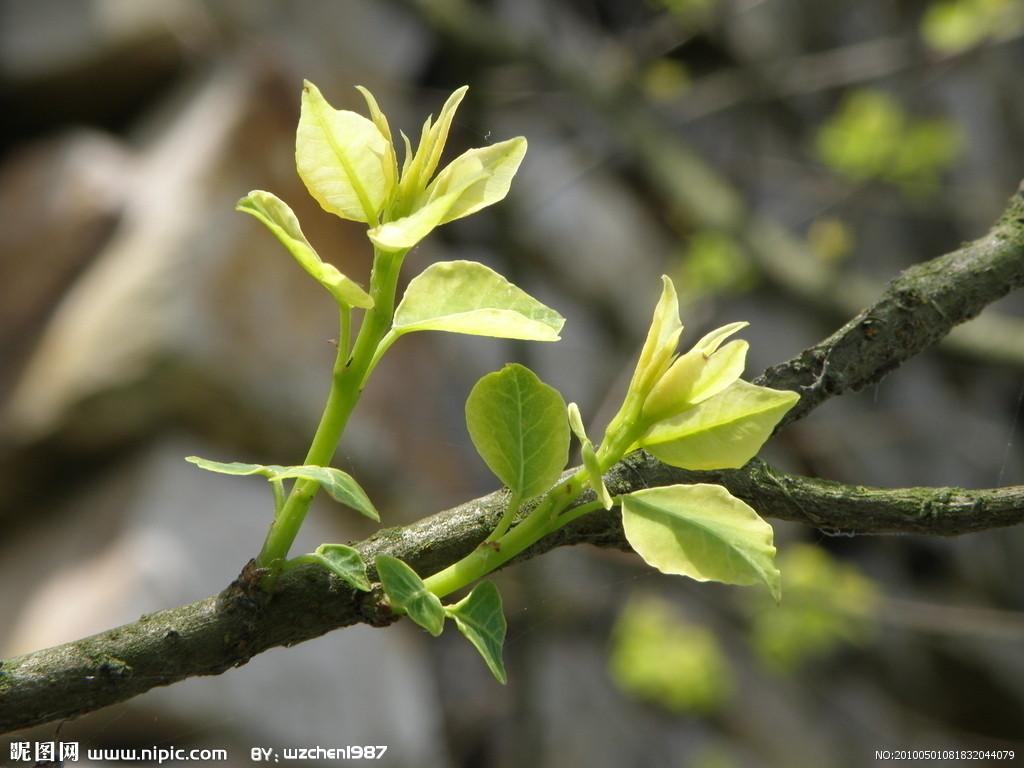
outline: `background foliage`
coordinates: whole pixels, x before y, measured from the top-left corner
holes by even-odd
[[[0,642],[5,656],[80,636],[208,593],[229,582],[260,544],[267,514],[263,489],[208,479],[181,460],[192,453],[287,465],[297,463],[316,418],[331,358],[332,308],[233,204],[250,188],[274,189],[295,208],[311,241],[346,274],[365,282],[363,235],[307,203],[291,159],[301,80],[312,79],[338,107],[361,108],[353,84],[364,84],[407,134],[454,88],[468,82],[471,94],[452,129],[452,152],[521,133],[531,148],[505,204],[434,234],[410,260],[470,258],[490,264],[570,319],[556,348],[445,337],[395,348],[339,456],[339,466],[359,477],[389,522],[405,522],[493,489],[494,481],[469,444],[461,409],[474,380],[512,360],[528,365],[588,413],[614,408],[645,330],[661,272],[673,275],[685,301],[686,345],[726,321],[750,320],[751,375],[827,335],[903,267],[948,251],[990,227],[1024,174],[1021,5],[991,0],[816,2],[809,0],[386,2],[10,2],[0,5],[2,130],[0,290],[0,489]],[[390,765],[865,765],[879,747],[1024,748],[1024,601],[1020,530],[997,531],[950,540],[913,537],[844,539],[777,524],[785,598],[780,609],[752,591],[668,579],[627,555],[579,550],[554,553],[498,576],[510,624],[504,689],[455,635],[434,640],[410,626],[351,629],[293,649],[271,652],[222,677],[189,681],[63,726],[59,738],[98,745],[227,746],[244,765],[253,744],[388,743]],[[830,402],[770,443],[770,458],[785,468],[859,484],[988,487],[1024,482],[1019,425],[1024,366],[1019,297],[1001,301],[999,329],[921,355],[874,388]],[[315,508],[310,541],[359,539],[373,527]],[[766,220],[753,243],[745,224]],[[51,727],[19,738],[53,738]]]

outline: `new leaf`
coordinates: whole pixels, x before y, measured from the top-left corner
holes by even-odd
[[[505,684],[507,680],[502,657],[502,650],[507,627],[507,623],[503,613],[500,595],[496,586],[491,582],[482,582],[475,587],[467,597],[455,604],[444,607],[445,613],[455,620],[458,630],[476,647],[494,676],[500,683]]]
[[[548,490],[557,480],[567,461],[570,436],[565,403],[557,390],[543,383],[532,371],[518,364],[509,364],[500,371],[489,374],[480,379],[471,391],[466,404],[467,425],[475,447],[494,474],[522,501],[532,498]]]
[[[375,521],[379,521],[379,515],[366,493],[350,475],[339,469],[312,465],[306,465],[286,467],[278,465],[266,465],[237,462],[226,463],[214,461],[195,456],[185,458],[190,462],[207,471],[238,476],[263,475],[270,481],[277,482],[286,479],[303,479],[312,480],[320,484],[333,499],[346,505]]]
[[[690,469],[740,468],[756,455],[782,417],[800,398],[796,392],[771,389],[737,380],[722,392],[692,408],[655,425],[639,441],[639,445],[669,465]]]
[[[411,280],[394,315],[393,333],[397,335],[413,331],[430,330],[526,340],[556,341],[564,320],[559,314],[533,298],[500,275],[482,264],[462,260],[435,263]]]
[[[739,585],[764,584],[777,602],[781,597],[780,574],[774,563],[773,529],[753,509],[719,485],[695,484],[646,489],[620,497],[625,536],[633,548],[649,565],[665,573],[684,575],[699,581],[710,580]]]
[[[298,172],[310,193],[324,209],[340,217],[375,225],[397,182],[395,165],[390,136],[385,136],[379,124],[354,112],[334,109],[324,98],[316,86],[307,81],[304,85],[300,117],[296,139],[296,163]]]
[[[373,306],[373,300],[359,285],[343,274],[331,264],[323,262],[303,234],[296,216],[288,205],[271,193],[257,190],[251,192],[237,203],[236,210],[248,213],[262,222],[279,240],[306,271],[331,292],[339,303],[353,307],[368,308]]]
[[[427,589],[423,581],[409,565],[390,555],[377,555],[375,562],[379,578],[390,601],[394,607],[403,611],[416,623],[435,636],[441,635],[445,614],[439,598]]]
[[[278,479],[296,478],[312,480],[318,483],[335,500],[348,506],[374,521],[379,522],[379,514],[365,492],[351,476],[340,469],[311,465],[284,467],[274,476]]]
[[[365,564],[359,552],[355,549],[346,545],[326,543],[319,546],[313,553],[295,559],[306,562],[315,562],[355,588],[365,592],[370,591],[370,584],[367,577]]]

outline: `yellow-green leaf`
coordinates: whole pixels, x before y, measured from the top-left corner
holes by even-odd
[[[335,500],[348,506],[372,520],[379,522],[379,514],[363,489],[349,474],[337,468],[314,465],[300,465],[302,466],[280,467],[271,479],[306,479],[316,481]]]
[[[544,305],[486,266],[469,260],[434,263],[410,282],[394,315],[393,332],[397,334],[425,330],[445,331],[475,335],[546,341],[556,341],[564,320],[558,313]]]
[[[675,356],[675,352],[683,327],[679,316],[678,299],[673,282],[666,276],[662,276],[662,292],[654,313],[647,337],[629,387],[629,391],[646,395],[667,370]]]
[[[307,81],[304,87],[296,144],[296,163],[299,174],[310,193],[325,210],[344,218],[375,225],[397,182],[390,136],[385,136],[375,122],[354,112],[334,109],[324,98],[316,86]]]
[[[366,566],[359,551],[346,545],[326,543],[319,546],[313,553],[296,559],[307,562],[315,562],[347,583],[361,591],[368,592],[371,587],[366,574]]]
[[[746,322],[737,322],[722,327],[706,335],[689,351],[675,360],[663,376],[657,381],[644,403],[643,415],[650,424],[673,416],[721,392],[738,379],[743,372],[748,343],[744,341],[734,341],[718,349],[724,339],[746,326]]]
[[[509,190],[512,180],[527,150],[527,140],[521,136],[485,147],[468,150],[443,169],[427,189],[430,201],[446,197],[452,192],[458,192],[453,204],[449,206],[440,223],[445,223],[471,214],[503,199]]]
[[[678,485],[641,490],[621,497],[623,524],[626,537],[633,549],[650,565],[665,573],[684,575],[699,581],[715,581],[739,585],[764,584],[777,602],[781,596],[781,577],[774,563],[773,529],[753,509],[717,484]]]
[[[605,509],[611,509],[614,501],[604,482],[598,457],[590,439],[583,441],[581,448],[581,456],[588,478],[588,482]]]
[[[418,197],[426,187],[437,167],[446,142],[454,115],[469,86],[462,86],[452,93],[443,106],[436,122],[432,122],[430,118],[426,120],[421,133],[421,138],[415,154],[411,156],[408,139],[406,139],[406,155],[400,185],[400,194],[403,199],[412,200]]]
[[[366,102],[370,113],[371,120],[377,128],[379,132],[387,141],[387,151],[383,162],[390,167],[390,175],[393,180],[398,180],[397,158],[394,148],[393,139],[390,127],[386,117],[380,109],[375,98],[369,90],[362,86],[356,86]],[[398,192],[398,184],[393,184],[384,206],[389,205],[394,197]]]
[[[444,197],[436,199],[418,208],[408,215],[395,220],[386,222],[368,231],[368,237],[376,246],[389,251],[401,251],[410,249],[418,243],[437,226],[441,223],[448,210],[457,200],[460,191],[456,191]]]
[[[270,478],[283,467],[272,465],[266,465],[237,462],[219,462],[196,456],[188,456],[185,460],[207,471],[224,474],[240,476],[261,475]]]
[[[371,241],[382,248],[395,251],[412,248],[436,227],[450,221],[473,213],[504,198],[526,149],[526,139],[518,138],[480,149],[469,150],[444,169],[420,198],[421,202],[406,216],[386,222],[368,232]]]
[[[776,390],[737,380],[721,393],[682,413],[654,425],[639,441],[639,445],[666,463],[682,468],[696,469],[739,468],[758,452],[782,417],[800,399],[796,392]]]
[[[581,456],[587,476],[587,481],[592,489],[607,510],[612,508],[614,501],[604,482],[598,457],[592,442],[586,434],[579,409],[577,403],[569,403],[567,410],[570,428],[581,444]]]
[[[253,215],[270,230],[308,273],[329,290],[338,302],[348,306],[366,308],[373,307],[373,300],[359,285],[343,274],[331,264],[323,262],[303,234],[297,218],[288,205],[271,193],[255,189],[239,201],[235,209]]]

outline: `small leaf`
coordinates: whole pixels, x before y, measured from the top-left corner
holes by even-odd
[[[613,499],[605,484],[601,471],[600,464],[593,446],[589,440],[585,440],[582,444],[581,451],[582,460],[588,476],[588,482],[601,502],[605,509],[611,509],[614,503]]]
[[[372,520],[379,522],[379,514],[366,494],[356,481],[350,475],[339,469],[312,465],[276,468],[274,479],[300,478],[316,481],[335,500],[348,506]]]
[[[666,276],[662,276],[662,292],[654,313],[647,337],[629,387],[629,391],[646,395],[668,369],[674,357],[678,340],[683,328],[679,315],[677,295],[672,281]]]
[[[357,589],[366,592],[370,591],[370,585],[367,575],[365,563],[357,550],[349,546],[338,544],[323,544],[304,559],[317,563],[344,581]]]
[[[558,391],[542,382],[532,371],[518,364],[508,364],[500,371],[486,375],[474,386],[466,402],[467,425],[475,447],[494,474],[523,502],[548,490],[557,480],[568,459],[570,432],[566,416],[566,406]]]
[[[486,147],[469,150],[446,167],[428,187],[426,183],[436,164],[448,131],[451,115],[447,110],[454,98],[456,106],[466,89],[459,89],[450,100],[438,123],[431,128],[429,119],[425,125],[420,145],[412,162],[403,169],[398,202],[395,207],[400,215],[370,230],[368,235],[374,244],[386,250],[397,251],[412,248],[437,226],[471,214],[504,198],[526,151],[526,139],[519,137]]]
[[[731,323],[713,330],[700,339],[693,347],[694,350],[700,350],[706,356],[711,356],[716,352],[724,340],[749,325],[747,321],[740,321]]]
[[[728,343],[708,357],[698,376],[692,385],[688,400],[693,404],[698,404],[722,392],[741,376],[743,371],[749,343],[742,340],[737,340]]]
[[[633,549],[650,565],[665,573],[684,575],[699,581],[711,580],[738,585],[764,584],[777,602],[781,596],[780,574],[774,564],[773,529],[753,509],[719,485],[695,484],[646,489],[620,497],[625,535]]]
[[[226,463],[214,461],[195,456],[188,456],[185,460],[205,470],[217,473],[240,476],[262,475],[270,478],[283,467],[273,465],[266,465],[237,462]]]
[[[756,455],[782,417],[800,399],[796,392],[776,390],[737,380],[723,392],[680,414],[656,424],[639,440],[639,444],[665,463],[686,469],[740,468]]]
[[[337,301],[348,306],[368,308],[373,306],[373,300],[359,285],[344,275],[331,264],[323,262],[303,234],[296,216],[286,204],[271,193],[255,189],[239,201],[235,209],[254,216],[268,228],[289,251],[304,269],[330,291]]]
[[[334,109],[323,97],[314,84],[305,81],[296,142],[296,163],[299,174],[310,193],[324,209],[340,217],[375,225],[396,184],[391,137],[385,136],[375,122],[354,112]]]
[[[375,562],[379,578],[392,605],[402,610],[416,623],[436,637],[442,632],[445,613],[439,598],[428,590],[423,581],[412,568],[400,560],[391,556],[382,554],[377,556]]]
[[[676,359],[655,384],[644,402],[643,415],[649,425],[675,415],[714,396],[725,389],[741,376],[744,368],[748,343],[744,341],[734,341],[719,349],[724,339],[745,327],[748,323],[736,322],[717,329],[704,336],[691,350]]]
[[[410,282],[394,316],[393,330],[397,335],[413,331],[430,330],[529,340],[556,341],[564,320],[558,313],[542,304],[486,266],[470,261],[435,262]]]
[[[645,402],[643,412],[645,420],[651,424],[670,418],[720,393],[738,379],[743,372],[748,345],[747,341],[733,341],[710,357],[697,347],[678,358],[654,387]]]
[[[567,407],[567,416],[571,431],[581,442],[587,441],[588,439],[583,422],[579,406],[574,402],[570,402]]]
[[[569,404],[567,409],[570,428],[581,444],[581,455],[587,475],[587,481],[606,509],[610,509],[614,505],[614,501],[604,482],[598,458],[592,442],[587,437],[580,412],[577,404],[574,402]]]
[[[379,132],[387,141],[387,151],[386,156],[383,160],[385,166],[390,168],[390,178],[397,180],[399,176],[396,156],[390,127],[386,117],[380,109],[372,93],[364,87],[357,85],[356,89],[363,95],[368,107],[371,120],[377,128]],[[390,192],[385,202],[385,206],[389,205],[398,192],[397,185],[393,184]]]
[[[415,154],[411,154],[406,138],[407,151],[400,186],[400,194],[403,198],[410,199],[417,197],[426,187],[438,164],[449,134],[450,126],[456,111],[468,90],[468,86],[462,86],[452,93],[443,106],[436,122],[432,122],[430,118],[426,120],[421,133],[421,138]]]
[[[502,657],[502,652],[507,626],[498,589],[492,582],[486,581],[477,585],[467,597],[455,604],[444,607],[445,613],[455,620],[457,628],[476,647],[494,676],[500,683],[505,684],[507,680]]]
[[[285,479],[306,479],[316,481],[335,500],[348,506],[375,521],[379,521],[379,515],[365,492],[351,476],[339,469],[312,465],[290,466],[251,464],[238,462],[223,463],[192,456],[185,459],[208,471],[238,476],[263,475],[273,482]]]

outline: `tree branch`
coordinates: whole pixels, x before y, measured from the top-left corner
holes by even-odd
[[[361,594],[318,567],[310,565],[285,573],[273,595],[264,594],[254,584],[257,574],[247,571],[225,591],[192,604],[143,616],[138,621],[74,642],[0,662],[0,733],[74,716],[129,699],[152,688],[195,676],[219,674],[270,648],[298,643],[356,623],[384,626],[392,621],[378,591]],[[947,536],[1024,523],[1024,487],[976,491],[944,488],[874,489],[786,474],[756,460],[740,470],[693,472],[669,467],[639,451],[616,466],[607,479],[613,494],[673,483],[706,482],[719,483],[769,517],[803,523],[830,533],[918,533]],[[383,529],[357,546],[367,561],[384,552],[406,561],[425,576],[464,556],[485,539],[506,506],[505,492],[500,491],[404,527]],[[544,539],[513,562],[532,558],[560,546],[584,544],[628,550],[617,510],[588,514]]]
[[[989,304],[1024,285],[1024,182],[1010,200],[998,223],[983,237],[951,253],[908,268],[890,282],[879,299],[822,342],[811,347],[789,361],[770,368],[754,381],[769,386],[801,392],[801,399],[787,415],[780,426],[800,418],[832,396],[858,390],[876,382],[911,357],[942,339],[956,326],[976,316]]]

